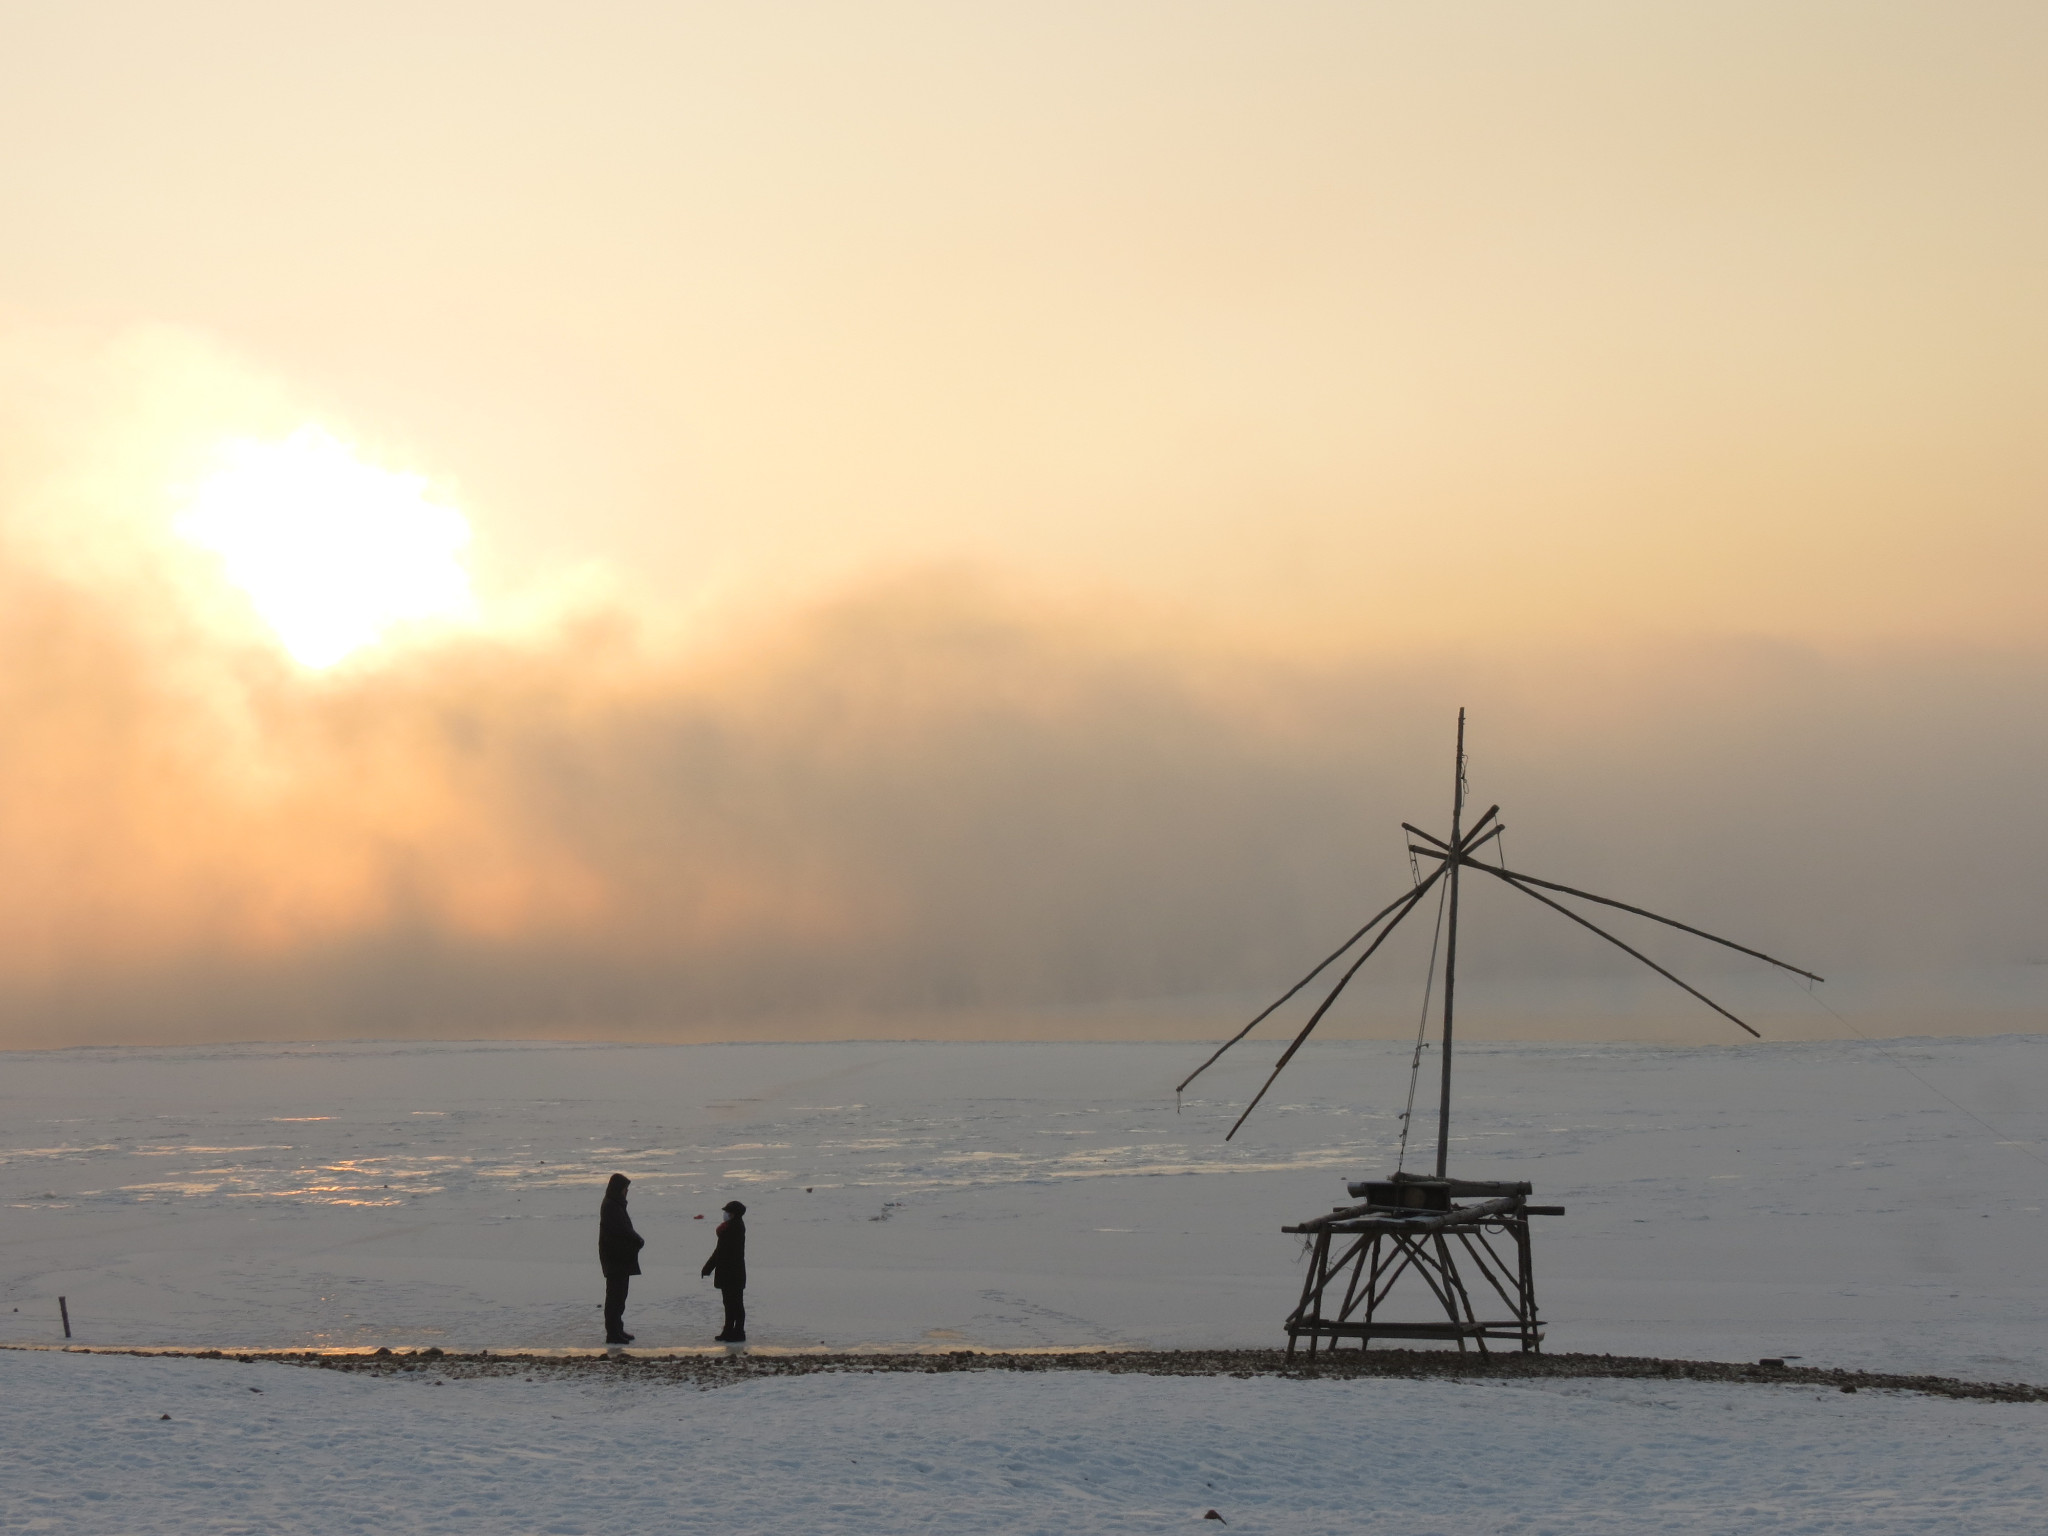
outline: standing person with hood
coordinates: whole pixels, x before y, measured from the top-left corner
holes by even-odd
[[[703,1266],[702,1275],[710,1277],[721,1292],[725,1313],[725,1326],[716,1341],[729,1343],[746,1342],[744,1292],[747,1281],[745,1254],[746,1233],[743,1218],[747,1207],[735,1200],[722,1207],[728,1218],[716,1228],[717,1243],[713,1253]]]
[[[644,1242],[633,1227],[625,1202],[630,1181],[624,1174],[613,1174],[610,1179],[600,1207],[599,1257],[606,1284],[604,1312],[607,1344],[630,1344],[634,1336],[624,1330],[623,1317],[631,1276],[641,1273],[638,1256]]]

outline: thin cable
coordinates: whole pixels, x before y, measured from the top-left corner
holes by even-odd
[[[1883,1046],[1880,1042],[1861,1031],[1809,986],[1801,990],[1852,1034],[1873,1048],[1889,1062],[1906,1073],[1954,1109],[1990,1133],[1995,1144],[2012,1148],[2048,1167],[2048,1159],[2025,1142],[2013,1138],[1945,1092]]]
[[[1434,931],[1416,1042],[1411,1065],[1411,1077],[1406,1106],[1401,1116],[1401,1130],[1396,1172],[1401,1172],[1405,1164],[1405,1154],[1419,1078],[1420,1058],[1424,1045],[1438,952],[1443,926],[1448,890],[1447,883],[1440,892],[1439,910]]]

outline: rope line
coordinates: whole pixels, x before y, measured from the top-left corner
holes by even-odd
[[[2023,1141],[2012,1137],[1944,1091],[1875,1039],[1859,1029],[1809,985],[1802,989],[1811,1000],[1828,1013],[1847,1030],[1951,1107],[1990,1134],[1995,1144],[2013,1149],[2048,1167],[2048,1158]]]
[[[1419,1081],[1420,1058],[1423,1051],[1439,945],[1443,928],[1448,889],[1447,883],[1440,892],[1440,900],[1419,1020],[1417,1037],[1411,1064],[1411,1075],[1406,1105],[1401,1117],[1401,1129],[1396,1172],[1403,1171],[1414,1102]]]

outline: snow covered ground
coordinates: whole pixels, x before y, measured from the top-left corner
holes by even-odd
[[[1221,1136],[1274,1049],[1253,1047],[1176,1113],[1171,1086],[1201,1054],[1176,1045],[289,1046],[17,1053],[0,1057],[0,1342],[58,1342],[57,1296],[67,1296],[78,1341],[104,1345],[566,1347],[599,1341],[594,1209],[608,1172],[629,1171],[646,1251],[628,1317],[643,1345],[705,1344],[717,1328],[716,1294],[697,1275],[719,1204],[735,1195],[750,1204],[752,1339],[767,1347],[1270,1346],[1300,1284],[1300,1246],[1278,1227],[1346,1200],[1344,1180],[1389,1167],[1408,1075],[1400,1047],[1365,1041],[1307,1050],[1234,1143]],[[1813,1364],[2048,1381],[2042,1142],[2048,1141],[2048,1037],[1698,1048],[1487,1044],[1461,1052],[1454,1173],[1527,1179],[1570,1214],[1539,1220],[1538,1287],[1554,1349],[1742,1359],[1794,1354]]]
[[[1812,1533],[2037,1533],[2048,1510],[2048,1405],[1972,1403],[1904,1395],[1693,1383],[1324,1381],[1059,1374],[811,1376],[702,1391],[654,1384],[355,1378],[279,1365],[0,1352],[0,1531],[68,1533],[377,1533],[850,1532],[1386,1532],[1409,1536]]]
[[[1236,1143],[1220,1136],[1273,1052],[1258,1048],[1176,1114],[1170,1087],[1200,1053],[1164,1045],[352,1046],[20,1053],[0,1058],[0,1341],[58,1343],[57,1295],[86,1345],[573,1347],[598,1341],[594,1210],[606,1173],[628,1170],[648,1253],[628,1317],[646,1346],[699,1345],[716,1329],[715,1296],[696,1274],[724,1199],[751,1205],[754,1339],[764,1348],[1273,1345],[1300,1280],[1300,1247],[1277,1227],[1346,1199],[1342,1180],[1389,1167],[1407,1075],[1401,1049],[1365,1041],[1308,1051]],[[1194,1527],[1263,1532],[2033,1531],[2042,1529],[2045,1407],[1702,1383],[1227,1380],[1101,1375],[812,1376],[699,1391],[649,1382],[375,1380],[259,1363],[0,1352],[0,1531],[1147,1531]],[[2048,1120],[2048,1038],[1717,1048],[1480,1045],[1461,1055],[1455,1173],[1528,1179],[1570,1213],[1541,1227],[1537,1271],[1553,1347],[2048,1380],[2041,1147]]]

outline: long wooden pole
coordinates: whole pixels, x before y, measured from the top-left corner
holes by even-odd
[[[1391,913],[1410,900],[1410,892],[1391,902],[1284,994],[1220,1047],[1202,1064],[1176,1087],[1176,1093],[1181,1092],[1232,1047],[1241,1041],[1260,1023],[1291,999]]]
[[[1362,966],[1377,950],[1405,917],[1419,903],[1443,872],[1440,866],[1404,899],[1400,909],[1383,930],[1343,974],[1321,1004],[1288,1047],[1268,1078],[1226,1135],[1226,1141],[1231,1139],[1263,1098],[1275,1080]]]
[[[1468,833],[1461,855],[1469,859],[1472,852],[1484,846],[1504,833],[1504,826],[1497,826],[1483,834]],[[1406,849],[1413,854],[1445,860],[1458,856],[1433,846],[1426,846],[1410,843]]]
[[[1504,875],[1514,881],[1560,892],[1632,913],[1711,941],[1816,982],[1825,982],[1825,978],[1764,953],[1689,925],[1633,905],[1515,871],[1500,870]],[[1414,851],[1445,857],[1428,849],[1418,849]]]
[[[1451,1104],[1454,1004],[1458,930],[1460,858],[1447,859],[1449,866],[1448,922],[1445,969],[1444,1004],[1441,1047],[1442,1053],[1440,1114],[1436,1173],[1439,1178],[1446,1177]],[[1465,709],[1461,706],[1458,719],[1453,815],[1450,844],[1454,850],[1460,846],[1463,799],[1465,788]]]
[[[1475,866],[1566,916],[1639,960],[1741,1027],[1753,1037],[1761,1038],[1759,1032],[1728,1010],[1648,957],[1577,913],[1524,884],[1515,876],[1475,861]]]

